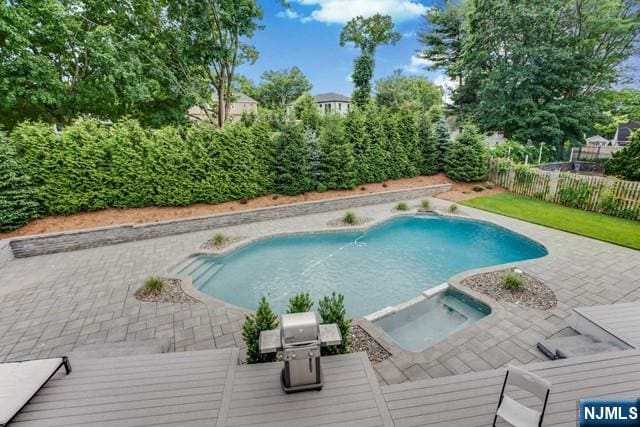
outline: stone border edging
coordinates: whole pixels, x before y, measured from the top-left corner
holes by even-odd
[[[393,202],[431,196],[448,191],[452,188],[452,184],[438,184],[424,187],[343,197],[339,198],[305,202],[226,213],[187,219],[173,220],[138,225],[129,224],[40,235],[15,238],[8,240],[14,257],[19,258],[77,250],[186,233],[202,231],[209,229],[290,217],[328,212],[332,211]]]
[[[0,241],[0,268],[1,268],[11,260],[14,258],[13,253],[10,246],[10,242],[4,242]]]

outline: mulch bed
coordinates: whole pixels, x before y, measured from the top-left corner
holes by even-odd
[[[365,351],[366,352],[371,363],[379,363],[391,357],[391,354],[384,348],[363,329],[360,326],[352,325],[350,333],[349,352],[353,353]]]
[[[200,301],[190,296],[183,291],[181,287],[181,281],[178,279],[168,279],[164,281],[164,286],[160,292],[148,294],[144,293],[144,286],[140,287],[135,293],[134,295],[138,300],[146,302],[167,303],[198,303]]]
[[[520,290],[512,290],[503,285],[503,276],[507,273],[514,270],[504,270],[502,271],[492,272],[480,274],[464,279],[462,284],[482,294],[489,296],[497,301],[517,304],[525,307],[543,310],[548,310],[556,306],[557,302],[556,296],[552,290],[541,282],[536,278],[525,273],[520,274],[525,284],[524,288]]]
[[[243,239],[245,237],[239,236],[231,236],[229,237],[225,237],[224,241],[220,244],[218,244],[212,239],[205,241],[200,247],[200,249],[211,250],[220,250],[230,245]]]
[[[357,217],[355,223],[350,224],[345,222],[344,222],[342,218],[339,218],[333,219],[327,222],[327,226],[332,227],[353,227],[360,226],[372,221],[374,219],[367,217]]]

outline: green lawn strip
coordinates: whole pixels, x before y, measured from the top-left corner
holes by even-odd
[[[502,193],[494,195],[483,196],[459,202],[463,205],[508,216],[541,225],[636,249],[640,249],[640,222],[567,207],[535,199],[508,193]]]

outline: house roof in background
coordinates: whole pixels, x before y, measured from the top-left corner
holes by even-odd
[[[254,99],[243,93],[237,92],[233,96],[237,98],[234,102],[239,103],[253,103],[257,104],[258,102]]]
[[[351,102],[351,98],[337,93],[333,93],[332,92],[328,93],[322,93],[314,96],[316,102]]]
[[[618,124],[618,129],[616,134],[618,143],[623,142],[629,142],[630,140],[631,132],[635,130],[640,129],[640,122],[630,121],[632,122],[622,123]]]
[[[595,135],[586,139],[586,142],[589,143],[607,143],[610,141],[605,138],[599,135]]]

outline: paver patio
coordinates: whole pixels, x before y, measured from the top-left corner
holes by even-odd
[[[132,295],[146,277],[164,273],[198,248],[200,244],[211,236],[211,232],[199,232],[78,251],[12,260],[0,269],[0,361],[14,360],[62,355],[85,344],[157,339],[168,340],[173,351],[243,346],[239,331],[244,314],[221,303],[169,304],[139,302]],[[537,260],[517,263],[523,270],[538,277],[557,294],[559,304],[552,310],[544,312],[512,305],[493,303],[494,314],[420,353],[397,352],[393,357],[375,367],[380,382],[394,383],[496,368],[512,363],[522,364],[546,359],[534,346],[539,340],[566,331],[571,308],[640,300],[640,252],[462,206],[460,211],[469,217],[488,220],[511,229],[544,244],[550,255]],[[219,230],[228,235],[258,236],[280,232],[320,230],[326,228],[327,221],[342,216],[341,211],[236,226]],[[355,209],[356,213],[379,220],[394,215],[392,203]],[[446,207],[449,203],[432,198],[434,207]],[[464,274],[451,280],[456,283]]]

